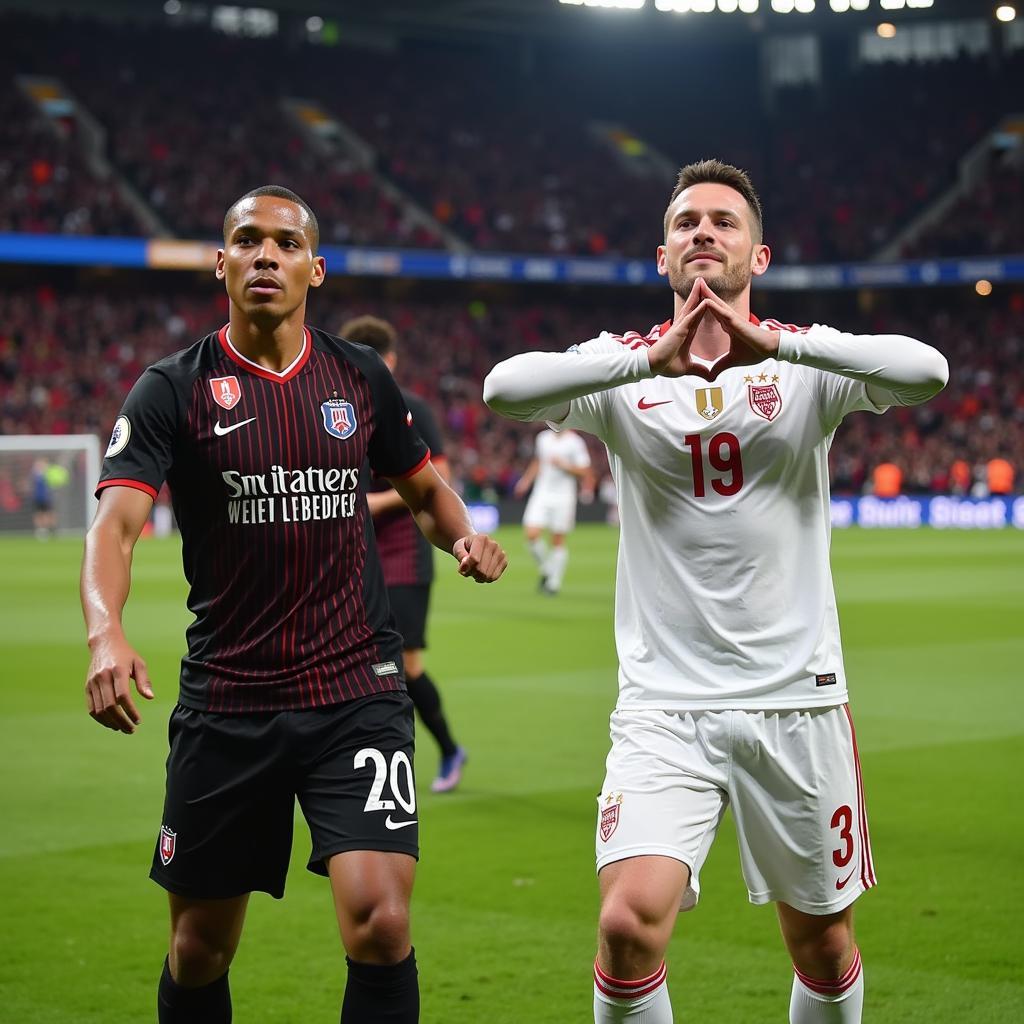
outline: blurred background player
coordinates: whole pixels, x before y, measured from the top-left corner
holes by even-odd
[[[431,786],[434,793],[449,792],[458,786],[467,757],[466,750],[455,743],[442,704],[440,692],[423,665],[423,650],[427,647],[426,630],[434,572],[432,547],[420,531],[401,496],[386,480],[374,477],[366,499],[371,513],[386,586],[397,629],[403,638],[403,655],[408,692],[422,721],[438,744],[441,756],[439,771]],[[397,333],[390,323],[372,316],[361,316],[345,322],[338,331],[341,338],[373,347],[393,374],[397,365]],[[428,404],[414,392],[401,388],[414,425],[429,448],[431,462],[445,481],[450,482],[449,468],[437,422]]]
[[[31,481],[33,508],[33,523],[36,539],[45,540],[56,534],[56,513],[54,507],[54,498],[50,475],[50,463],[45,459],[38,459],[33,462]]]
[[[523,527],[530,552],[540,570],[538,588],[541,593],[552,596],[560,591],[569,556],[566,539],[575,526],[577,496],[580,484],[589,485],[591,462],[584,438],[570,430],[559,433],[546,429],[537,434],[534,457],[514,489],[514,497],[521,497],[533,486],[523,517]],[[550,535],[550,549],[543,536],[545,529]]]

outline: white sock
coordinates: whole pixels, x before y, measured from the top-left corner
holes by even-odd
[[[625,981],[613,979],[603,971],[595,960],[594,973],[594,1024],[673,1024],[672,1010],[668,992],[666,967],[664,960],[655,973],[643,979]]]
[[[543,574],[547,579],[549,588],[556,590],[560,589],[568,560],[569,555],[567,547],[563,545],[552,549],[543,570]]]
[[[792,989],[789,1020],[791,1024],[861,1024],[864,995],[864,979],[860,953],[856,949],[854,960],[841,978],[833,980],[821,980],[809,978],[794,967],[795,974]]]
[[[547,546],[543,538],[537,538],[536,540],[528,541],[528,547],[531,554],[538,566],[541,567],[542,571],[547,557],[548,551]]]

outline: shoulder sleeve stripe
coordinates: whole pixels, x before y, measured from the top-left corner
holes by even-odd
[[[124,478],[111,478],[98,483],[96,489],[96,494],[107,487],[116,486],[123,486],[128,487],[142,491],[147,494],[155,501],[158,496],[158,491],[146,483],[140,481]]]
[[[811,329],[806,326],[803,327],[791,324],[786,324],[770,318],[759,321],[761,326],[771,330],[783,330],[792,333],[805,333]]]

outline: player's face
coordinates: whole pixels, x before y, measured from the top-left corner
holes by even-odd
[[[285,319],[304,304],[309,286],[318,286],[324,281],[325,261],[314,254],[310,235],[311,219],[302,207],[285,199],[269,196],[259,196],[244,201],[235,208],[223,249],[218,251],[216,276],[223,281],[232,304],[252,320],[273,322]]]
[[[756,242],[753,236],[753,216],[743,196],[729,186],[715,183],[702,183],[683,190],[668,211],[665,241],[658,249],[658,268],[660,275],[668,277],[672,289],[684,298],[688,295],[697,277],[702,277],[719,297],[727,301],[741,294],[749,287],[752,276],[763,273],[770,257],[769,248]]]

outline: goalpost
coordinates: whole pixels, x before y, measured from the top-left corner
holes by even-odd
[[[82,533],[90,523],[96,508],[94,489],[99,478],[101,463],[100,440],[93,434],[71,435],[0,435],[0,532]]]

